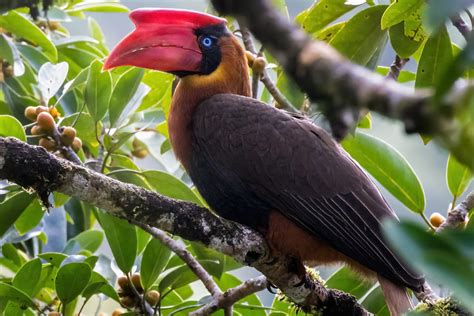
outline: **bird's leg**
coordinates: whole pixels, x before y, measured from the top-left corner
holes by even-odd
[[[290,257],[291,262],[288,268],[290,273],[294,273],[300,277],[301,281],[295,285],[295,287],[302,286],[300,285],[306,284],[307,280],[308,280],[305,266],[304,265],[300,258],[294,257]]]

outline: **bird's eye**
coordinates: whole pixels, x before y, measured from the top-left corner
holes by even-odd
[[[202,36],[200,39],[201,44],[206,48],[210,48],[213,44],[214,43],[214,39],[212,37],[206,36]]]

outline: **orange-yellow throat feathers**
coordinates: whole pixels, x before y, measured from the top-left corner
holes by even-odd
[[[207,75],[202,75],[198,74],[186,76],[180,80],[175,91],[168,120],[168,124],[171,144],[177,157],[186,169],[191,155],[190,150],[191,149],[190,124],[195,107],[204,100],[216,94],[235,94],[245,96],[251,96],[251,92],[249,72],[245,52],[236,38],[233,35],[221,37],[219,41],[221,52],[221,61],[218,67],[211,73]]]

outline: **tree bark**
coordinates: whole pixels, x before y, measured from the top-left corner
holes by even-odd
[[[339,291],[325,288],[321,281],[309,278],[303,283],[293,269],[293,259],[282,255],[271,253],[264,239],[259,233],[239,224],[220,218],[207,209],[189,202],[175,200],[130,184],[124,183],[52,155],[41,147],[29,145],[14,138],[0,138],[0,178],[13,182],[25,188],[33,188],[45,203],[51,191],[57,191],[76,198],[106,211],[115,216],[134,222],[143,223],[166,231],[191,241],[199,242],[208,247],[232,257],[239,262],[253,267],[261,272],[290,299],[310,312],[320,311],[322,315],[346,314],[355,315],[368,315],[367,311],[361,306],[353,296]]]
[[[235,16],[241,24],[246,26],[275,58],[287,73],[322,111],[330,123],[334,137],[340,141],[355,125],[359,118],[360,109],[368,109],[403,122],[407,133],[419,133],[433,136],[454,154],[458,160],[474,171],[474,160],[471,154],[474,150],[474,131],[462,125],[453,117],[456,111],[471,104],[467,101],[474,90],[474,83],[457,83],[442,99],[436,98],[432,89],[420,89],[416,90],[387,79],[359,65],[352,63],[343,57],[333,48],[324,42],[313,39],[297,26],[281,15],[271,4],[269,0],[210,0],[219,14]]]

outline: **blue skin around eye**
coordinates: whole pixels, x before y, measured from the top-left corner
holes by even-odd
[[[202,44],[206,47],[210,47],[212,44],[212,39],[208,37],[204,37],[201,42],[202,42]]]

